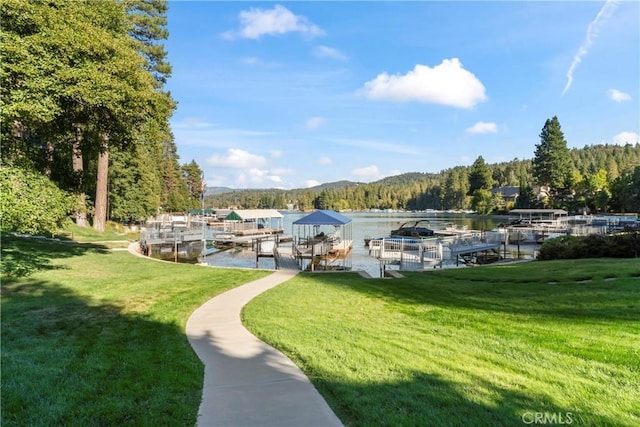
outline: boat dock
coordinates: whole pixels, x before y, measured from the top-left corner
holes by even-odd
[[[340,269],[340,262],[348,258],[351,252],[353,246],[351,240],[334,240],[328,239],[316,240],[312,239],[302,239],[294,243],[292,247],[292,257],[298,264],[300,269],[308,269],[309,271],[324,270],[336,270]]]
[[[416,271],[423,270],[428,267],[441,267],[444,261],[455,261],[457,266],[462,262],[466,264],[480,263],[493,259],[500,259],[500,251],[506,244],[506,234],[499,232],[484,232],[469,230],[464,232],[449,234],[444,237],[438,237],[421,239],[391,236],[387,238],[369,240],[369,255],[378,259],[380,263],[381,276],[384,276],[386,267],[390,265],[398,266],[399,270],[409,270]]]
[[[456,263],[457,267],[461,261],[466,264],[477,263],[480,258],[487,258],[492,252],[497,261],[500,257],[500,250],[504,243],[496,242],[470,241],[448,246],[452,258],[455,255]]]

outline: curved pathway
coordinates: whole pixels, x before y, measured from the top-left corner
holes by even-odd
[[[261,341],[246,330],[241,323],[240,312],[243,306],[256,296],[295,276],[296,271],[280,270],[268,276],[218,295],[197,309],[188,320],[186,330],[190,343],[205,366],[203,394],[198,416],[198,426],[229,426],[233,427],[268,426],[284,427],[289,426],[341,426],[342,424],[309,380],[293,362],[277,350]]]

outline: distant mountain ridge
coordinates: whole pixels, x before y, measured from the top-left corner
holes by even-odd
[[[341,180],[336,182],[324,183],[316,186],[303,188],[298,188],[289,190],[272,188],[262,188],[240,189],[235,189],[228,187],[205,187],[205,196],[237,192],[249,192],[254,191],[258,192],[265,191],[303,191],[305,190],[313,192],[327,190],[333,190],[347,188],[364,184],[363,182],[355,182],[347,180]]]
[[[408,172],[399,175],[387,177],[370,183],[361,182],[346,180],[342,180],[333,182],[325,183],[310,187],[289,189],[265,188],[237,189],[226,187],[206,187],[205,192],[205,196],[237,192],[249,192],[254,191],[258,192],[267,191],[290,191],[294,192],[303,191],[320,192],[324,190],[338,190],[352,187],[360,185],[372,184],[397,185],[403,185],[410,182],[427,177],[432,177],[438,175],[433,173]]]
[[[237,191],[233,189],[228,187],[205,187],[205,196],[221,194],[227,193],[235,191]]]

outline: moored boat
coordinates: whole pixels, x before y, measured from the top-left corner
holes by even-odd
[[[414,221],[409,221],[404,223],[397,229],[391,231],[390,234],[392,236],[401,236],[408,237],[419,238],[434,237],[434,231],[426,226],[430,223],[428,220],[416,220]]]

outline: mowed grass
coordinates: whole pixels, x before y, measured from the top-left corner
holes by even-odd
[[[640,426],[640,260],[599,260],[536,262],[488,267],[444,270],[407,274],[405,279],[367,280],[355,274],[302,274],[253,300],[243,309],[243,320],[250,330],[291,357],[304,370],[340,418],[347,426],[513,426],[530,424],[537,419],[546,423],[601,426]]]
[[[216,294],[266,275],[267,271],[255,271],[205,268],[191,265],[163,263],[136,257],[123,251],[113,252],[95,244],[73,244],[46,240],[17,238],[2,235],[2,355],[1,426],[54,426],[195,425],[202,390],[203,366],[188,343],[184,329],[189,315],[200,305]]]

